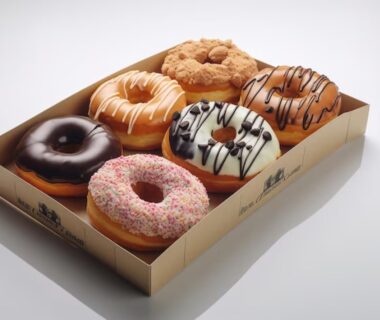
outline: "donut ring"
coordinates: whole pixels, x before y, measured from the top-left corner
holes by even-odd
[[[55,196],[83,196],[87,194],[87,185],[91,175],[109,159],[122,155],[122,145],[109,129],[88,118],[79,116],[66,116],[48,120],[34,126],[27,131],[17,146],[15,159],[16,171],[22,178],[46,193]]]
[[[131,149],[142,150],[149,150],[159,148],[163,137],[166,130],[169,126],[171,117],[174,112],[182,109],[186,104],[185,93],[175,80],[157,73],[153,73],[134,71],[129,71],[102,84],[93,94],[90,101],[89,116],[94,119],[107,124],[120,139],[124,146]]]
[[[311,69],[307,69],[300,66],[294,67],[280,66],[275,68],[267,68],[262,70],[247,82],[244,86],[241,93],[240,103],[245,106],[255,111],[265,118],[271,125],[275,131],[282,145],[286,145],[291,146],[297,144],[319,128],[338,116],[341,106],[341,97],[338,87],[324,75],[321,75]]]
[[[248,79],[258,71],[256,61],[247,54],[235,46],[231,41],[213,40],[202,39],[199,41],[188,41],[170,50],[167,55],[162,66],[162,73],[168,75],[171,79],[176,79],[186,92],[186,96],[188,104],[197,102],[203,99],[236,102],[239,98],[241,88]]]
[[[209,102],[204,100],[196,104],[191,105],[183,109],[181,113],[174,114],[173,122],[164,139],[162,148],[164,157],[186,168],[199,178],[209,192],[234,192],[281,155],[279,143],[271,127],[261,116],[246,108],[228,103],[216,102]]]
[[[137,250],[160,250],[168,246],[206,215],[209,202],[206,190],[199,180],[184,169],[159,156],[143,154],[120,157],[109,161],[97,172],[93,175],[89,184],[89,189],[87,209],[90,221],[96,228],[114,241],[125,247]],[[140,186],[149,188],[144,192],[151,195],[154,190],[153,185],[161,189],[163,200],[157,203],[146,201],[140,198],[142,192]]]

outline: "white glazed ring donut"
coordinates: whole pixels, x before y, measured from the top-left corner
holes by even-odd
[[[179,113],[174,114],[173,121],[163,143],[163,152],[165,157],[183,166],[199,177],[208,191],[217,192],[229,192],[237,189],[261,171],[281,154],[279,143],[275,134],[269,124],[260,116],[247,108],[228,103],[218,102],[209,102],[203,99],[201,102],[188,106]],[[226,137],[221,134],[222,140],[215,140],[216,135],[223,130],[235,133],[227,141],[223,141]]]

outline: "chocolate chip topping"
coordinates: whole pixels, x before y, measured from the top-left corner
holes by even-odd
[[[229,141],[225,144],[226,149],[227,148],[228,149],[232,149],[234,146],[234,142],[235,141],[231,140]]]
[[[175,122],[176,121],[180,118],[181,114],[180,113],[176,111],[176,112],[173,113],[172,118]]]
[[[189,121],[182,121],[179,125],[179,127],[184,130],[185,130],[187,129],[189,125]]]
[[[202,103],[201,109],[203,110],[201,111],[208,111],[210,108],[211,107],[207,104]]]
[[[217,142],[217,141],[211,138],[208,140],[208,144],[212,146],[214,146]]]
[[[254,124],[248,121],[244,121],[241,125],[241,126],[244,130],[249,131],[252,127],[253,125]]]
[[[240,142],[236,143],[237,146],[241,148],[243,148],[246,144],[246,142],[242,141],[238,141]]]
[[[217,101],[215,103],[215,107],[219,109],[221,109],[223,106],[223,102]]]
[[[201,113],[201,112],[198,106],[196,105],[192,107],[190,111],[191,114],[196,115]]]
[[[210,102],[208,100],[203,98],[202,100],[201,98],[201,102],[204,104],[208,104]]]
[[[188,141],[190,138],[190,132],[185,132],[187,133],[182,133],[181,136],[183,140]]]
[[[246,148],[248,150],[250,150],[254,147],[251,145],[247,145]]]
[[[252,135],[253,134],[255,136],[259,136],[260,132],[260,129],[259,128],[255,128],[250,131]]]
[[[238,154],[239,150],[239,149],[240,148],[237,147],[233,148],[230,152],[231,156],[236,156]]]
[[[267,131],[266,130],[263,134],[263,138],[265,141],[269,141],[272,140],[272,135]]]

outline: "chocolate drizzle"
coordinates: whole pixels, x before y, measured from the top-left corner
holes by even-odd
[[[180,123],[179,126],[180,128],[185,130],[189,126],[189,122],[188,121],[184,121]]]
[[[88,118],[79,116],[67,116],[65,117],[55,118],[36,125],[26,132],[16,149],[15,161],[17,166],[26,171],[32,171],[40,177],[50,183],[69,183],[76,184],[87,183],[92,175],[108,160],[120,156],[122,152],[121,144],[108,128]],[[60,148],[76,145],[78,149],[73,152],[60,151]]]
[[[317,115],[312,114],[311,110],[314,104],[320,103],[320,100],[327,87],[336,85],[324,75],[319,75],[316,79],[316,72],[309,68],[298,67],[289,67],[285,70],[281,85],[273,86],[267,93],[263,99],[266,106],[264,109],[266,113],[271,113],[275,112],[275,120],[280,130],[284,130],[288,124],[294,124],[299,113],[303,111],[302,124],[302,129],[307,130],[312,123],[319,123],[325,114],[334,111],[341,99],[341,95],[339,93],[331,105],[322,107],[320,113]],[[275,67],[269,73],[255,77],[248,81],[243,87],[244,97],[242,101],[243,105],[249,108],[254,108],[255,100],[276,71],[282,67]],[[295,97],[285,97],[284,94],[294,83],[295,79],[299,82]],[[279,93],[274,100],[273,97],[275,93]],[[308,92],[304,91],[308,86]],[[295,108],[295,112],[291,111]],[[304,98],[297,98],[301,96]]]
[[[272,140],[272,136],[270,132],[264,130],[264,119],[258,115],[252,116],[252,111],[232,104],[219,102],[208,102],[208,108],[204,108],[205,103],[204,101],[189,106],[182,111],[181,117],[174,120],[170,128],[169,141],[173,153],[180,156],[185,159],[193,159],[196,152],[201,152],[202,165],[205,166],[212,157],[212,169],[214,174],[218,176],[229,157],[235,157],[239,163],[239,175],[240,179],[244,179],[265,145]],[[240,125],[236,138],[225,143],[215,141],[212,137],[212,131],[221,127],[225,128],[229,127],[236,114],[239,109],[244,111],[246,114]],[[211,116],[215,120],[215,124],[210,126],[211,130],[207,139],[201,142],[195,142],[198,136],[200,129],[205,134],[203,126]],[[184,122],[190,123],[189,125],[181,126]],[[191,112],[194,110],[200,111],[198,112]]]
[[[293,98],[285,99],[285,103],[283,103],[284,99],[281,96],[279,104],[276,110],[276,116],[275,114],[276,121],[280,130],[284,130],[286,126],[288,121],[290,111],[294,100]]]

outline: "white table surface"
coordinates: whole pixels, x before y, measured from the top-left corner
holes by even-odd
[[[9,319],[211,319],[380,319],[380,195],[379,191],[380,135],[379,45],[380,11],[376,1],[288,1],[188,1],[184,3],[173,1],[9,1],[0,0],[0,131],[4,132],[89,84],[138,60],[185,40],[203,37],[231,38],[241,47],[256,57],[271,63],[308,66],[326,74],[338,84],[343,92],[372,104],[366,137],[355,141],[339,150],[274,198],[221,240],[153,297],[146,297],[87,254],[71,247],[0,203],[0,319]]]

